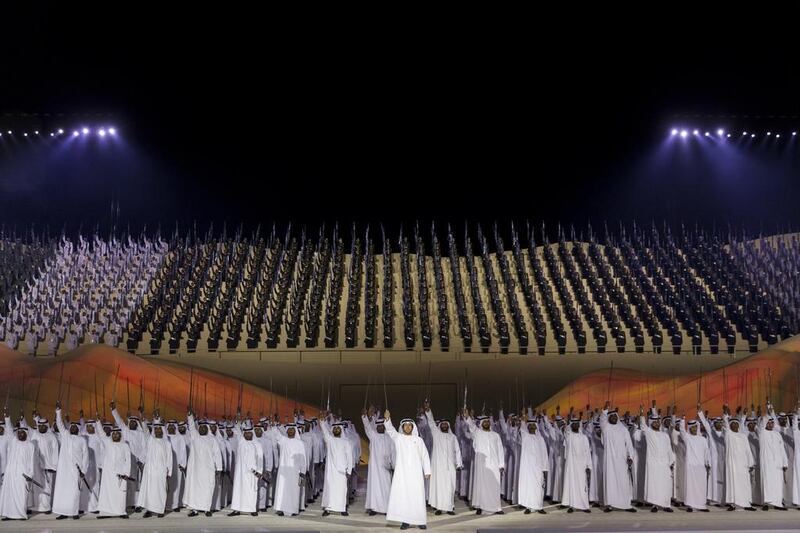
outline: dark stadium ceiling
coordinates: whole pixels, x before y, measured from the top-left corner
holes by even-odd
[[[282,31],[287,21],[221,11],[188,24],[186,11],[116,15],[59,4],[34,13],[30,23],[11,23],[0,68],[0,112],[110,113],[116,120],[52,126],[64,129],[113,125],[124,132],[125,147],[111,160],[86,151],[78,157],[0,168],[0,219],[75,226],[102,221],[111,202],[119,202],[122,217],[134,227],[217,222],[254,228],[260,223],[295,221],[311,230],[325,221],[383,222],[394,229],[417,220],[499,222],[524,219],[601,224],[606,220],[732,221],[755,226],[799,219],[797,168],[784,158],[769,160],[757,153],[746,161],[696,159],[678,150],[666,155],[659,151],[673,128],[768,132],[772,121],[800,114],[795,46],[781,46],[773,30],[768,47],[743,45],[726,54],[717,46],[698,46],[675,35],[651,30],[616,34],[607,24],[594,24],[594,31],[570,27],[555,44],[548,32],[499,32],[498,38],[455,24],[452,36],[436,24],[420,28],[413,39],[385,28],[328,37],[305,26],[288,40]],[[64,43],[90,42],[79,51]],[[749,25],[746,39],[760,43]]]

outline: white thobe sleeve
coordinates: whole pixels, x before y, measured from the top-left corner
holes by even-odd
[[[427,423],[430,428],[432,434],[436,435],[441,431],[435,422],[435,419],[432,413],[432,409],[425,410],[425,418]]]
[[[704,413],[702,409],[697,412],[698,419],[704,428],[709,439],[712,439],[712,431],[707,419],[706,418]]]
[[[423,473],[426,477],[431,475],[431,468],[430,457],[428,453],[427,449],[424,443],[420,443],[420,441],[416,441],[421,444],[417,448],[419,456],[421,461]]]
[[[362,418],[362,423],[368,440],[372,441],[374,436],[371,420],[365,415],[362,415],[361,420]]]
[[[452,445],[453,451],[453,463],[456,469],[463,467],[463,462],[460,447],[457,438],[452,438],[453,447]]]
[[[60,408],[56,408],[55,413],[56,425],[58,429],[62,435],[66,435],[68,433],[66,428],[63,423],[62,412]]]

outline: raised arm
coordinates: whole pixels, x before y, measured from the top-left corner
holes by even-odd
[[[686,417],[684,416],[680,419],[681,423],[678,426],[679,433],[681,437],[685,440],[686,440],[688,433],[686,429]]]
[[[697,413],[698,419],[705,430],[707,435],[711,438],[712,433],[710,425],[707,420],[700,404],[697,404]]]
[[[102,440],[103,439],[107,441],[110,440],[110,436],[106,435],[105,431],[103,431],[103,429],[102,425],[99,420],[98,418],[94,423],[95,425],[95,434],[99,436]],[[98,465],[98,466],[102,468],[102,465]]]
[[[477,429],[472,418],[470,416],[466,416],[463,420],[464,436],[468,439],[472,440],[474,436],[474,433]]]
[[[234,435],[235,436],[239,438],[243,438],[242,423],[241,414],[237,412],[237,416],[232,430]]]
[[[129,429],[127,425],[123,420],[116,409],[115,402],[111,401],[111,408],[112,416],[115,422],[120,429],[124,439],[128,441],[128,433]]]
[[[67,430],[63,422],[60,401],[57,401],[56,404],[55,416],[56,420],[56,426],[63,436],[67,434]]]
[[[766,429],[767,422],[769,417],[768,414],[762,414],[759,405],[759,409],[757,415],[757,431],[760,432]]]
[[[653,431],[647,424],[647,422],[643,414],[640,414],[639,418],[639,422],[642,432],[645,433]]]
[[[725,431],[730,431],[730,418],[729,413],[725,410],[723,410],[723,416],[722,414],[723,423],[723,427]]]
[[[195,438],[199,436],[197,429],[196,421],[195,420],[194,415],[191,411],[187,411],[187,425],[189,433],[190,440]]]
[[[507,422],[505,418],[504,413],[502,406],[502,401],[499,410],[497,420],[503,434],[507,436],[508,434],[508,429]]]
[[[432,433],[439,434],[440,430],[436,424],[435,419],[430,408],[429,402],[428,404],[426,401],[424,413],[427,420],[428,424],[431,429]]]
[[[372,426],[372,422],[368,415],[367,409],[362,409],[362,413],[361,418],[365,433],[368,439],[368,440],[372,441],[374,438],[375,431]]]
[[[604,434],[607,429],[609,425],[608,418],[608,411],[610,402],[606,401],[604,408],[598,413],[598,420],[600,424],[601,430]]]
[[[388,434],[392,440],[396,439],[398,437],[398,433],[391,420],[390,415],[390,411],[386,408],[384,415],[384,425],[386,434]]]

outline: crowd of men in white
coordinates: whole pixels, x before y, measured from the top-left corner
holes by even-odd
[[[80,236],[77,245],[65,238],[61,239],[52,257],[48,258],[9,305],[7,316],[0,315],[0,340],[12,349],[36,355],[40,343],[47,342],[47,354],[54,356],[62,345],[69,351],[84,343],[103,343],[117,348],[133,312],[139,307],[168,247],[167,243],[160,239],[152,241],[145,239],[137,243],[129,237],[127,244],[113,239],[107,242],[95,235],[92,243]]]
[[[725,405],[722,416],[709,421],[698,404],[697,420],[677,416],[671,406],[663,417],[655,406],[634,416],[605,407],[563,417],[527,409],[518,415],[478,416],[466,410],[458,412],[453,429],[447,420],[435,420],[427,401],[415,419],[403,419],[396,430],[387,409],[381,418],[372,406],[361,413],[370,448],[365,507],[369,515],[385,514],[387,520],[426,529],[428,505],[437,514],[454,514],[454,499],[461,496],[478,513],[503,514],[503,502],[543,514],[546,502],[589,513],[592,506],[632,512],[647,504],[653,512],[683,506],[687,512],[708,511],[709,504],[735,509],[800,507],[800,412],[776,414],[768,401],[764,414],[752,406],[748,417],[740,407],[733,415]],[[272,506],[279,516],[295,516],[320,496],[323,517],[335,512],[346,516],[356,492],[361,439],[353,425],[326,412],[309,419],[297,412],[294,422],[280,424],[277,418],[197,419],[190,409],[185,421],[162,420],[156,410],[148,421],[141,412],[123,419],[111,402],[114,424],[93,420],[66,421],[58,404],[53,425],[35,411],[31,428],[22,413],[14,425],[6,412],[0,428],[0,514],[3,520],[25,519],[32,513],[54,513],[59,520],[94,512],[98,518],[129,516],[130,511],[143,512],[145,518],[186,508],[190,517],[229,508],[228,516],[256,515]]]

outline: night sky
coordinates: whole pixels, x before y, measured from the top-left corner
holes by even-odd
[[[712,128],[800,127],[800,121],[755,118],[800,113],[796,47],[773,44],[748,46],[701,46],[645,29],[634,35],[602,28],[590,33],[574,26],[555,37],[541,33],[542,20],[535,27],[507,29],[487,21],[493,30],[451,21],[403,25],[343,26],[243,12],[217,13],[113,12],[108,8],[80,14],[70,7],[44,9],[4,20],[4,57],[0,64],[0,110],[4,113],[111,113],[121,139],[113,149],[96,143],[55,155],[32,150],[0,151],[0,222],[75,229],[108,224],[111,203],[120,203],[119,225],[171,228],[227,223],[228,227],[294,223],[314,230],[321,222],[385,223],[390,230],[415,222],[506,224],[511,220],[571,224],[665,221],[718,227],[730,223],[768,232],[799,224],[800,176],[797,150],[760,146],[707,150],[669,145],[667,136],[678,115],[750,117],[682,120]]]

